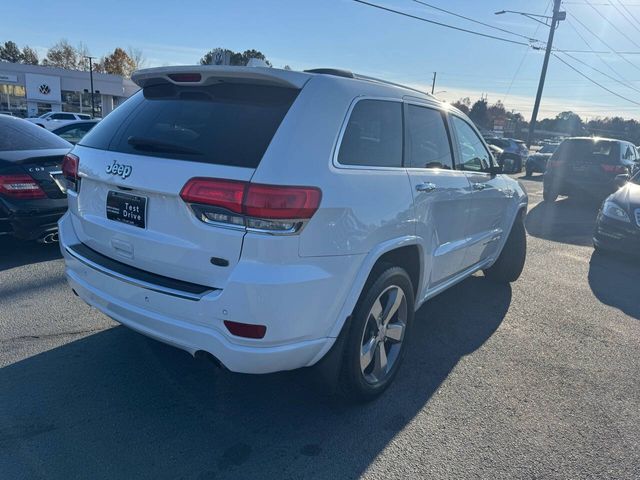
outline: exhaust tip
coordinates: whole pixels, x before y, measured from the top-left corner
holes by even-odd
[[[56,232],[49,232],[42,235],[37,241],[42,244],[46,244],[44,245],[50,244],[57,243],[59,239],[57,230]]]

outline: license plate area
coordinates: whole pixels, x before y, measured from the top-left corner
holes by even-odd
[[[106,215],[108,219],[135,226],[141,228],[146,228],[146,223],[147,197],[115,191],[108,191],[107,195],[106,210]]]

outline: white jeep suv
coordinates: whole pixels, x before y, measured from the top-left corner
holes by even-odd
[[[474,126],[461,112],[420,91],[340,70],[287,71],[270,68],[191,66],[145,69],[132,77],[142,89],[89,132],[65,159],[63,169],[68,185],[69,211],[59,222],[59,237],[69,283],[77,295],[112,318],[141,333],[198,355],[209,355],[233,372],[266,373],[314,365],[324,357],[340,359],[339,386],[353,398],[370,399],[382,392],[394,378],[410,338],[415,310],[428,299],[479,270],[497,282],[516,281],[524,265],[526,246],[524,223],[528,197],[519,183],[503,175]]]

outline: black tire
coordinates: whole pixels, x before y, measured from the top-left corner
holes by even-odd
[[[525,174],[527,178],[528,177],[532,177],[533,175],[533,171],[531,169],[527,169]]]
[[[407,342],[410,338],[414,315],[414,291],[410,277],[403,268],[392,266],[384,266],[388,268],[378,270],[379,276],[374,272],[372,277],[367,283],[353,313],[345,343],[339,380],[339,391],[343,398],[350,402],[365,402],[370,401],[382,394],[391,383],[395,377],[406,352]],[[394,360],[384,378],[377,383],[372,383],[368,381],[361,367],[361,350],[364,345],[363,341],[367,334],[367,330],[371,323],[371,311],[374,304],[384,292],[393,287],[399,287],[404,295],[406,302],[406,317],[403,337],[399,343],[394,343],[400,348],[394,354]],[[397,311],[402,312],[400,307]]]
[[[524,223],[524,214],[519,214],[516,219],[506,242],[500,255],[494,264],[490,268],[483,270],[485,277],[497,283],[508,283],[516,281],[522,273],[525,264],[526,256],[526,231]]]

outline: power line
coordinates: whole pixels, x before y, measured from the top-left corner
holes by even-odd
[[[637,88],[627,83],[621,81],[611,76],[591,65],[569,54],[565,53],[563,54],[567,56],[575,61],[588,67],[606,77],[627,88],[631,89],[639,93],[640,93],[640,89]]]
[[[617,97],[634,104],[640,106],[640,102],[637,102],[626,97],[608,88],[594,80],[590,77],[579,70],[563,59],[557,54],[553,53],[554,57],[556,58],[567,66],[586,79],[590,82],[596,85],[606,91]]]
[[[586,30],[603,44],[624,61],[638,70],[640,69],[637,65],[630,61],[625,57],[623,56],[622,52],[619,52],[614,49],[606,42],[602,38],[596,34],[588,27],[577,17],[571,13],[571,17],[575,20]]]
[[[618,2],[622,7],[636,22],[640,23],[640,20],[629,10],[628,9],[621,1]]]
[[[512,35],[527,39],[529,42],[533,42],[544,43],[537,39],[520,34],[483,22],[474,19],[427,3],[420,0],[413,0],[414,2],[425,6],[448,14],[456,17],[464,19],[468,21]]]
[[[630,23],[635,30],[639,32],[640,32],[640,30],[637,25],[633,22],[613,3],[609,0],[609,4],[629,23]]]
[[[353,0],[353,1],[375,8],[400,15],[443,27],[479,36],[513,44],[529,46],[529,43],[525,43],[520,41],[505,38],[470,30],[439,22],[422,17],[395,10],[387,7],[361,0]]]
[[[613,27],[619,34],[623,36],[634,45],[639,48],[640,48],[640,44],[637,43],[630,37],[625,33],[619,29],[617,25],[610,21],[606,16],[601,14],[596,7],[592,5],[589,1],[590,0],[585,0],[586,4],[592,8],[602,19]]]
[[[587,46],[587,47],[593,51],[593,49],[590,44],[586,39],[573,24],[574,23],[567,18],[567,23]],[[624,79],[615,68],[610,65],[598,53],[597,56],[602,62],[604,64],[621,79],[624,80]],[[565,53],[567,52],[562,52]]]
[[[505,102],[509,96],[514,82],[523,65],[526,58],[529,52],[529,48],[527,48],[510,82],[506,92],[503,98]],[[549,8],[551,4],[552,0],[549,0],[545,9],[542,15],[546,15]],[[533,36],[537,35],[538,31],[540,27],[541,23],[537,23]]]

